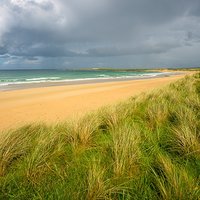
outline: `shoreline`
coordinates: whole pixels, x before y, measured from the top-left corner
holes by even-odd
[[[190,73],[181,74],[167,77],[158,77],[149,79],[145,79],[121,81],[86,84],[66,85],[50,87],[32,88],[20,90],[0,91],[0,117],[1,121],[0,126],[0,132],[19,127],[32,123],[41,123],[43,122],[48,124],[62,122],[70,118],[79,117],[89,112],[94,111],[104,106],[114,105],[131,97],[132,96],[137,95],[143,92],[147,92],[161,88],[183,77]]]
[[[105,78],[88,78],[80,80],[78,79],[67,80],[53,81],[39,82],[25,83],[27,82],[21,83],[17,83],[0,86],[0,92],[3,91],[8,91],[19,90],[37,88],[49,87],[58,86],[76,85],[93,84],[97,83],[120,82],[125,81],[138,80],[151,79],[165,77],[175,76],[183,74],[185,74],[188,72],[163,72],[165,73],[158,74],[154,76],[133,76],[129,77]]]

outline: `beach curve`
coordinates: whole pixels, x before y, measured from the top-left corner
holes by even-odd
[[[167,77],[162,77],[149,79],[137,80],[131,80],[120,82],[109,82],[88,84],[80,85],[81,84],[48,87],[9,91],[0,91],[0,117],[1,121],[0,126],[0,131],[3,131],[21,126],[29,123],[38,122],[53,123],[63,121],[70,117],[79,116],[93,110],[95,110],[103,106],[117,103],[134,95],[160,88],[185,76],[185,74],[180,74]]]

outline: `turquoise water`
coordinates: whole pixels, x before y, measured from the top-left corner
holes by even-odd
[[[112,71],[106,70],[102,71],[94,70],[1,70],[0,73],[0,86],[3,86],[17,84],[30,83],[51,82],[73,81],[84,80],[106,79],[130,78],[149,77],[160,75],[161,73],[157,72],[151,73],[153,72],[139,72],[117,71]]]

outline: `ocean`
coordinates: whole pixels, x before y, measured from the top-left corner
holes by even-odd
[[[163,74],[164,73],[158,72],[149,72],[123,71],[101,70],[55,70],[50,69],[46,70],[0,70],[0,86],[1,90],[5,86],[9,86],[22,84],[41,83],[68,82],[79,81],[100,80],[104,81],[102,80],[132,79],[149,78],[159,76]]]

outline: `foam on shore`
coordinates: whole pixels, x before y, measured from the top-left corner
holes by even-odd
[[[52,86],[71,85],[81,84],[96,83],[106,82],[121,81],[132,80],[147,79],[159,77],[163,77],[175,75],[179,75],[181,73],[179,72],[158,72],[154,73],[146,73],[138,75],[130,76],[132,75],[122,76],[110,76],[102,74],[99,75],[99,77],[91,78],[85,78],[65,79],[60,79],[60,77],[52,77],[44,78],[46,77],[34,78],[28,78],[23,81],[19,81],[7,82],[1,82],[0,85],[0,91],[16,90],[21,89],[33,88],[48,87]]]

